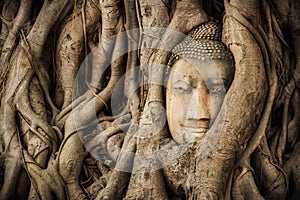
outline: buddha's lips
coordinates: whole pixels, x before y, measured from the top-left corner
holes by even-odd
[[[180,123],[181,129],[185,129],[187,131],[191,133],[206,133],[208,131],[209,127],[208,123],[204,124],[195,125],[189,124]]]
[[[187,133],[202,134],[207,133],[208,129],[209,128],[205,128],[199,127],[200,128],[190,127],[182,127],[182,129],[185,129]]]
[[[184,126],[182,125],[184,124],[180,123],[175,135],[175,138],[173,139],[177,138],[180,144],[181,143],[188,143],[196,141],[194,140],[199,140],[203,139],[206,135],[209,129],[210,128],[199,126]],[[174,138],[174,135],[173,136]]]
[[[179,137],[183,137],[181,138],[185,141],[183,142],[192,142],[196,140],[200,140],[205,137],[207,132],[208,132],[208,128],[203,128],[187,127],[181,126],[177,133],[178,133]]]

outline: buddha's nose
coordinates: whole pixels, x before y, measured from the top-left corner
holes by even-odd
[[[201,92],[197,90],[195,91],[194,91],[191,97],[187,106],[186,117],[189,120],[205,121],[209,122],[210,118],[209,107],[209,101],[208,94],[201,93]]]

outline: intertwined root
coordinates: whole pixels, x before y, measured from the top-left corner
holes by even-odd
[[[16,44],[17,37],[19,32],[24,25],[25,24],[29,22],[30,18],[30,11],[32,8],[33,0],[24,0],[20,1],[20,4],[17,16],[15,17],[11,26],[8,30],[9,30],[7,37],[3,46],[1,55],[0,64],[2,66],[0,72],[0,90],[2,94],[3,87],[6,79],[6,77],[7,77],[10,65],[10,59],[13,52],[14,47]]]
[[[222,198],[225,191],[226,182],[229,178],[226,198],[240,199],[245,198],[287,198],[299,199],[299,189],[298,164],[299,140],[299,92],[297,87],[299,74],[292,80],[288,80],[292,63],[284,62],[290,53],[286,45],[279,20],[273,7],[278,1],[225,1],[225,10],[219,10],[220,14],[225,12],[223,41],[231,48],[234,55],[237,68],[233,84],[227,95],[229,104],[222,111],[227,113],[224,126],[216,126],[210,133],[220,130],[221,136],[215,148],[206,158],[187,158],[186,163],[192,163],[191,172],[181,189],[164,185],[164,179],[169,178],[176,180],[177,176],[150,170],[156,165],[160,165],[160,158],[152,157],[147,160],[146,172],[139,168],[139,159],[136,155],[155,152],[170,139],[165,122],[163,87],[164,69],[155,67],[167,63],[168,53],[162,49],[172,49],[181,39],[171,34],[175,31],[186,33],[208,19],[216,7],[223,9],[222,1],[177,0],[168,4],[163,0],[83,0],[71,2],[67,0],[52,0],[33,4],[33,0],[5,0],[0,3],[2,7],[0,45],[2,49],[0,63],[0,81],[3,128],[2,136],[4,151],[5,183],[1,188],[0,199],[10,199],[17,198],[27,191],[29,198],[52,199],[112,199],[150,197],[160,199],[168,199],[168,189],[181,190],[180,195],[190,198]],[[117,104],[126,104],[124,111],[117,116],[108,116],[115,105],[109,101],[114,93],[120,93],[116,98],[127,97]],[[92,59],[84,63],[93,66],[79,72],[80,64],[90,51]],[[125,86],[116,92],[116,84],[126,71]],[[150,132],[154,132],[151,123],[160,128],[153,138],[143,138]],[[81,73],[88,76],[83,85],[76,79],[76,75]],[[52,57],[43,50],[49,48],[46,41],[53,47]],[[113,36],[127,29],[127,37]],[[87,158],[87,149],[97,160]],[[54,99],[51,85],[56,86]],[[101,162],[116,169],[107,169]],[[44,56],[49,56],[48,62],[43,60]],[[76,98],[72,99],[74,89],[76,94]],[[20,187],[30,182],[29,187]],[[139,173],[130,174],[133,169]],[[128,31],[138,27],[138,31]],[[95,124],[98,129],[91,130]],[[264,11],[264,15],[260,15],[259,11]],[[173,31],[164,31],[165,27]],[[208,8],[214,4],[213,10]],[[275,101],[275,95],[280,95]],[[232,175],[228,177],[232,168]],[[140,66],[135,72],[136,66]]]

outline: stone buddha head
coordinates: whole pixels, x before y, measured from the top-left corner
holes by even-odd
[[[203,138],[216,119],[225,97],[227,91],[230,86],[234,76],[234,62],[232,54],[221,40],[221,24],[215,21],[211,21],[205,23],[194,29],[189,33],[187,38],[182,42],[176,45],[169,60],[168,67],[168,72],[166,78],[167,83],[166,96],[166,104],[168,125],[172,136],[177,143],[182,143],[193,142],[194,140]]]

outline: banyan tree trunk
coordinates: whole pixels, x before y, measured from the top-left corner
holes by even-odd
[[[286,43],[283,33],[287,21],[294,19],[293,26],[298,27],[299,16],[281,18],[281,13],[289,13],[290,4],[300,7],[296,0],[284,1],[284,5],[276,10],[282,2],[278,0],[105,0],[46,0],[39,2],[31,0],[1,0],[0,65],[1,122],[0,139],[0,199],[166,199],[180,195],[187,199],[270,199],[299,198],[299,124],[300,115],[298,111],[300,106],[299,79],[299,38],[294,46]],[[196,154],[183,159],[190,173],[186,177],[185,188],[173,195],[163,161],[169,158],[159,154],[172,139],[168,130],[165,107],[165,68],[171,51],[194,28],[211,19],[217,18],[223,22],[222,40],[233,53],[235,64],[234,79],[227,93],[217,119],[202,140],[194,142],[189,150]],[[184,173],[177,169],[175,179],[180,179]],[[289,60],[294,48],[295,63]],[[288,41],[298,37],[294,33]]]
[[[258,1],[248,1],[238,2],[232,1],[225,4],[226,13],[224,18],[223,33],[223,40],[228,46],[233,53],[236,67],[234,79],[220,112],[219,116],[224,116],[223,119],[219,117],[212,128],[208,133],[213,136],[201,143],[200,150],[200,155],[207,152],[204,156],[196,159],[195,180],[198,184],[192,184],[190,199],[223,199],[227,183],[231,171],[235,163],[245,149],[250,137],[258,131],[265,131],[266,124],[270,115],[270,104],[272,100],[270,96],[272,91],[267,79],[267,64],[264,55],[264,51],[253,34],[249,30],[247,26],[241,19],[237,18],[237,14],[243,17],[243,20],[247,21],[241,13],[241,9],[246,7],[257,8]],[[253,16],[258,16],[258,9],[253,9]],[[243,163],[243,167],[247,167],[247,163]]]

